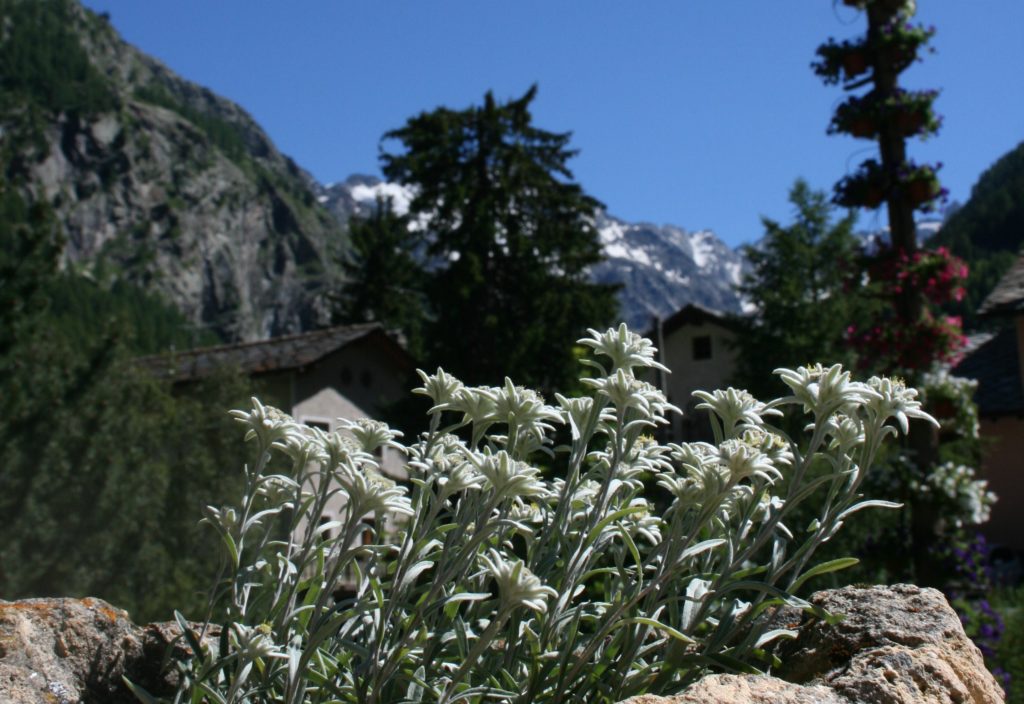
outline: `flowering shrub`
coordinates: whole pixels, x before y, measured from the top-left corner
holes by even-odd
[[[936,418],[944,436],[976,441],[979,437],[979,425],[978,408],[972,398],[978,386],[977,380],[954,376],[945,368],[922,375],[920,387],[922,401],[932,416]]]
[[[857,383],[837,365],[777,370],[790,395],[765,404],[737,389],[696,393],[711,417],[716,443],[659,444],[650,435],[675,408],[638,374],[658,365],[652,344],[622,327],[581,339],[597,356],[586,361],[597,375],[582,380],[594,393],[573,399],[556,395],[555,405],[507,380],[503,387],[468,387],[439,368],[415,392],[430,398],[430,430],[403,448],[396,433],[378,422],[350,424],[346,435],[307,428],[255,400],[251,410],[234,412],[256,449],[256,462],[245,470],[247,490],[240,506],[206,509],[206,520],[220,536],[227,566],[216,590],[214,620],[224,626],[218,649],[210,646],[178,616],[196,656],[182,663],[179,701],[338,702],[616,701],[637,693],[677,691],[708,667],[742,671],[773,662],[767,645],[794,632],[764,629],[765,610],[786,603],[829,617],[796,595],[810,578],[853,565],[851,558],[813,565],[814,552],[861,509],[899,505],[861,497],[860,486],[886,436],[907,432],[909,418],[929,419],[911,389],[888,377]],[[408,455],[409,487],[384,480],[372,452],[382,444],[401,449]],[[769,422],[786,412],[806,415],[807,436],[794,441]],[[341,521],[319,524],[324,505],[341,495],[348,505]],[[817,509],[810,525],[790,525],[794,510],[805,503]],[[668,497],[660,508],[644,495],[645,482],[658,484]],[[356,574],[354,593],[336,595],[341,574]],[[537,467],[539,459],[560,469],[561,476],[548,476]],[[275,456],[287,460],[291,471],[272,471]],[[554,446],[558,427],[567,445]]]
[[[882,249],[865,263],[866,281],[857,283],[869,287],[869,295],[885,303],[897,299],[907,291],[916,292],[923,297],[925,304],[916,320],[901,320],[898,310],[889,304],[880,306],[869,324],[863,326],[851,325],[847,328],[847,338],[858,352],[863,366],[872,368],[913,370],[931,368],[935,362],[955,362],[966,341],[959,316],[934,315],[929,306],[937,306],[952,300],[961,300],[964,295],[964,285],[968,272],[966,264],[943,247],[933,250],[918,250],[910,254],[901,250]]]

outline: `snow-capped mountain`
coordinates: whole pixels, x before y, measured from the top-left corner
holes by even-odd
[[[623,284],[619,296],[622,319],[634,330],[648,330],[654,317],[667,317],[689,302],[728,312],[740,311],[740,298],[734,288],[741,278],[747,264],[741,253],[729,247],[710,230],[688,231],[676,226],[626,222],[600,211],[594,220],[607,259],[593,269],[593,279],[598,282]],[[344,224],[352,215],[365,216],[371,213],[379,198],[391,198],[396,213],[407,213],[412,194],[409,188],[369,176],[355,175],[341,182],[320,186],[317,199]]]
[[[655,317],[666,317],[690,302],[727,312],[739,312],[741,299],[735,289],[745,271],[746,263],[741,253],[729,247],[710,230],[688,231],[672,225],[657,226],[645,223],[628,223],[600,212],[596,223],[606,259],[593,270],[594,279],[603,283],[620,283],[624,285],[619,295],[623,319],[634,329],[647,330]]]

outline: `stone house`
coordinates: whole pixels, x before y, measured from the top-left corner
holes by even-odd
[[[654,383],[662,388],[671,403],[683,410],[683,416],[671,415],[671,428],[666,431],[672,441],[711,440],[710,427],[705,412],[696,410],[695,406],[701,402],[691,396],[695,390],[712,390],[728,387],[735,372],[736,356],[733,346],[737,333],[737,326],[727,314],[691,302],[666,319],[656,321],[653,331],[646,334],[658,348],[658,360],[671,370],[671,374],[660,374]]]
[[[1021,256],[982,303],[978,314],[991,318],[1009,319],[1010,324],[995,334],[981,339],[951,371],[958,376],[976,379],[979,383],[975,398],[979,409],[981,438],[984,444],[981,474],[998,497],[988,523],[983,526],[983,531],[989,540],[1012,550],[1024,551],[1024,523],[1020,511],[1024,503],[1024,256]]]
[[[415,367],[411,357],[378,323],[336,327],[256,341],[215,346],[142,358],[137,362],[158,376],[171,379],[175,384],[186,385],[225,368],[247,375],[258,383],[261,401],[280,408],[301,423],[327,431],[338,430],[339,419],[379,418],[384,409],[407,395]],[[378,458],[383,474],[397,482],[407,479],[404,454],[390,448],[383,448]],[[338,500],[319,519],[326,522],[340,518],[344,510],[344,500]]]

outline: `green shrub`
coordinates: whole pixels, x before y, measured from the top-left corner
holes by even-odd
[[[790,604],[832,619],[796,595],[809,579],[853,564],[849,558],[813,565],[814,552],[860,509],[897,505],[863,498],[858,490],[885,437],[907,431],[908,418],[926,418],[913,390],[885,377],[856,383],[838,366],[777,370],[792,395],[765,404],[736,389],[697,394],[711,414],[717,444],[659,445],[650,435],[673,409],[659,390],[635,377],[634,370],[656,366],[652,344],[622,327],[581,340],[604,360],[585,360],[598,374],[582,381],[594,394],[546,405],[538,394],[507,381],[504,387],[468,387],[441,370],[423,378],[419,393],[431,398],[430,429],[406,448],[397,443],[397,434],[375,420],[349,423],[345,435],[309,428],[254,400],[251,410],[234,412],[258,452],[245,471],[246,490],[241,504],[207,509],[205,521],[215,529],[224,548],[225,568],[216,590],[212,620],[224,626],[219,649],[206,647],[180,618],[198,656],[180,665],[183,676],[178,701],[339,702],[613,702],[641,692],[676,692],[708,668],[751,672],[774,661],[765,646],[795,633],[783,629],[766,632],[762,615],[775,605]],[[380,474],[373,452],[385,444],[407,453],[410,487],[399,485]],[[794,441],[768,422],[787,411],[808,417],[808,436]],[[662,516],[642,494],[644,477],[653,477],[673,498]],[[555,457],[565,466],[561,478],[546,478],[535,465],[540,456]],[[340,495],[348,505],[339,521],[320,523],[326,505]],[[817,507],[810,525],[787,522],[802,503]],[[335,591],[344,575],[354,575],[354,592],[340,598]],[[570,429],[568,446],[552,447],[556,425]],[[291,470],[275,469],[276,458],[286,459]]]

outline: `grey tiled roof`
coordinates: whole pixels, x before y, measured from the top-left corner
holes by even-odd
[[[689,303],[672,315],[662,321],[662,333],[667,335],[686,325],[691,324],[715,323],[732,330],[736,325],[736,316],[695,303]],[[646,335],[650,337],[657,333],[653,330]]]
[[[321,330],[278,337],[262,341],[215,346],[140,358],[137,363],[162,377],[182,382],[206,377],[220,367],[233,367],[251,375],[302,367],[313,363],[327,355],[358,340],[374,335],[382,337],[394,348],[396,353],[407,359],[404,350],[386,335],[378,323],[335,327]]]
[[[1018,312],[1024,311],[1024,256],[1020,256],[996,286],[989,294],[978,309],[978,313],[984,315]]]
[[[975,398],[982,416],[991,416],[1024,413],[1024,390],[1021,379],[1016,330],[1009,326],[967,354],[961,362],[952,369],[952,373],[958,376],[976,379],[979,383]]]

